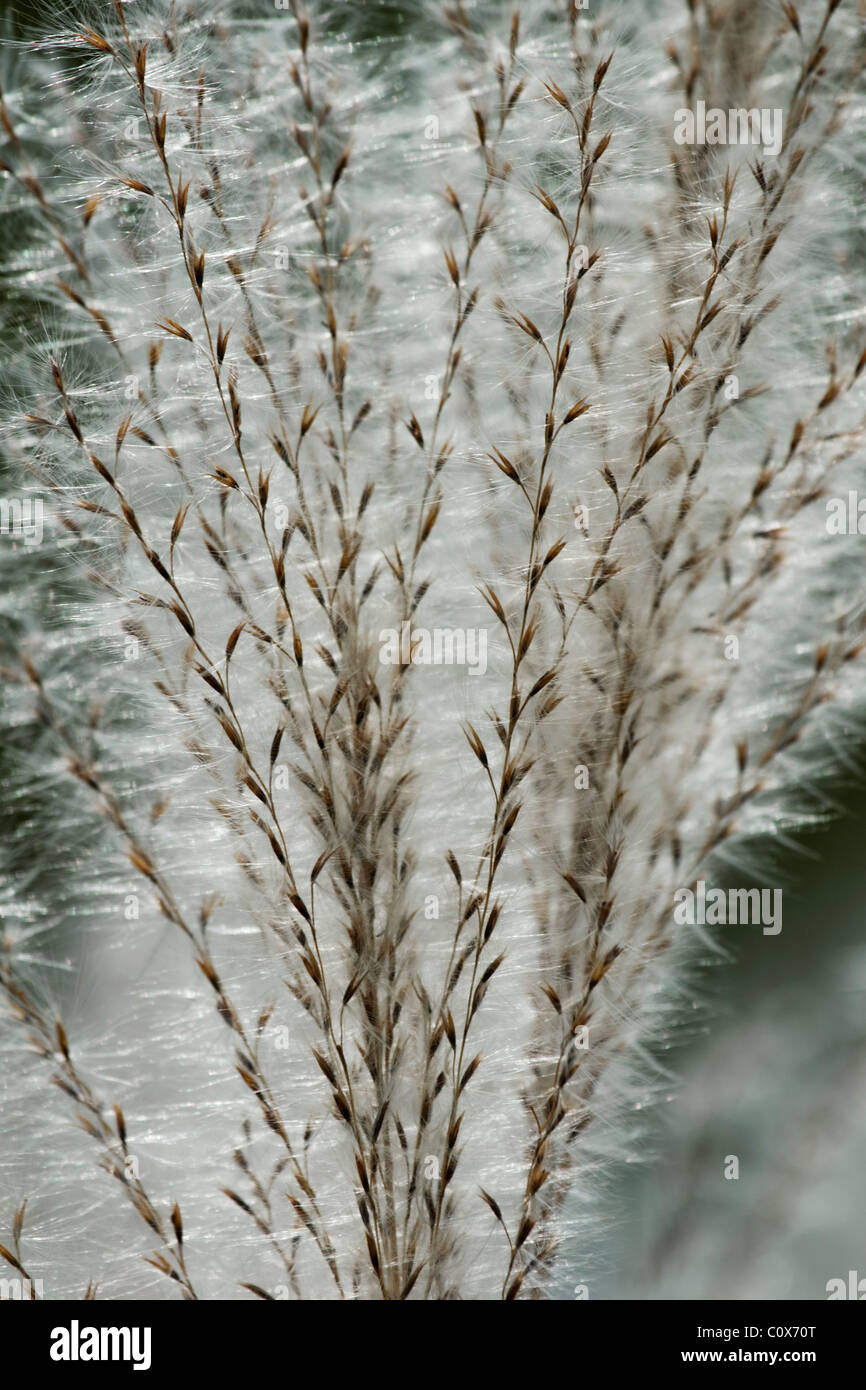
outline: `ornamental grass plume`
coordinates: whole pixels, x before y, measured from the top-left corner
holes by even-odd
[[[373,7],[268,0],[109,0],[68,11],[63,33],[9,34],[2,67],[4,251],[4,721],[2,1209],[5,1263],[51,1297],[470,1299],[566,1298],[605,1218],[605,1180],[655,1082],[648,1046],[671,1026],[714,935],[713,919],[681,921],[674,902],[823,811],[821,786],[862,717],[865,608],[857,529],[829,527],[830,504],[855,490],[862,462],[865,350],[860,252],[863,32],[854,1],[597,4],[424,3],[388,33]]]

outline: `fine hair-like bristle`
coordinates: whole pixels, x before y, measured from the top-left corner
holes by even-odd
[[[371,38],[360,7],[175,3],[115,4],[94,19],[5,54],[3,200],[20,231],[8,325],[28,324],[3,400],[7,492],[45,507],[38,545],[0,535],[0,563],[27,600],[4,620],[8,784],[17,808],[3,854],[2,1029],[9,1237],[0,1258],[72,1297],[499,1299],[558,1297],[602,1201],[600,1176],[627,1108],[654,1091],[642,1047],[664,1027],[712,932],[675,914],[676,897],[815,813],[837,730],[863,715],[864,587],[856,537],[829,528],[827,498],[847,498],[862,456],[866,351],[853,299],[861,42],[852,5],[666,4],[587,13],[578,3],[424,5],[410,37]],[[678,139],[678,117],[699,107],[770,113],[750,141]],[[111,1248],[95,1215],[124,1207]],[[38,108],[46,86],[57,108],[48,127]],[[32,1148],[60,1155],[32,1173]]]

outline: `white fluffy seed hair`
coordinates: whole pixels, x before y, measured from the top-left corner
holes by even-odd
[[[3,48],[3,211],[16,233],[3,344],[17,343],[5,389],[5,496],[45,502],[42,544],[3,536],[4,772],[1,1221],[7,1263],[43,1282],[46,1297],[124,1298],[561,1298],[604,1251],[604,1176],[633,1144],[635,1112],[657,1094],[648,1041],[673,1026],[713,933],[673,921],[673,893],[716,871],[751,869],[750,848],[825,813],[819,789],[863,719],[864,584],[858,537],[828,534],[826,500],[858,486],[864,417],[861,246],[863,20],[852,0],[808,7],[749,0],[600,4],[422,3],[407,32],[364,5],[128,3],[70,12],[66,33]],[[783,111],[784,145],[677,145],[676,112],[697,104]],[[382,644],[403,626],[485,634],[485,663],[388,665]]]

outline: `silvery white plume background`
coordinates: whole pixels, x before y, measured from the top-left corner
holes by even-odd
[[[411,6],[137,4],[18,21],[3,48],[5,495],[46,499],[42,544],[1,537],[4,639],[3,1050],[0,1240],[50,1297],[146,1298],[329,1297],[822,1297],[826,1280],[854,1266],[864,1238],[855,1182],[863,1157],[863,954],[844,908],[786,915],[784,929],[676,927],[672,894],[698,879],[788,888],[786,849],[836,808],[829,788],[857,773],[864,695],[862,537],[828,534],[826,502],[862,483],[863,17],[852,2],[828,6],[537,3]],[[695,102],[785,110],[784,149],[675,146],[674,112]],[[412,625],[486,632],[486,668],[382,664],[380,633]]]

